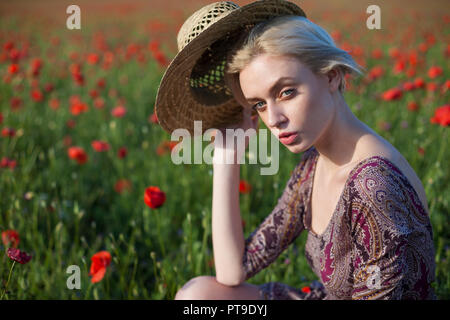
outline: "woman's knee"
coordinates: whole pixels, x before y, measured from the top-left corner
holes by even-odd
[[[218,282],[214,276],[199,276],[188,281],[176,294],[175,299],[178,300],[214,300],[218,299],[223,300],[227,300],[231,299],[236,300],[256,300],[261,299],[259,287],[255,285],[244,283],[232,287],[224,285]]]
[[[204,300],[208,298],[209,294],[214,288],[217,284],[215,277],[211,276],[199,276],[190,280],[176,293],[175,300]]]

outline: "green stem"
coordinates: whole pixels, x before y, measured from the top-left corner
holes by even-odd
[[[15,265],[16,261],[13,261],[13,263],[10,269],[10,270],[9,274],[8,279],[3,292],[0,298],[0,300],[3,300],[3,298],[7,290],[8,285],[10,281],[13,269]]]
[[[164,242],[161,236],[160,227],[160,218],[158,214],[156,214],[157,229],[158,237],[160,244],[163,256],[166,257],[165,250]]]
[[[83,299],[87,300],[89,299],[89,295],[93,284],[90,280],[89,282],[89,285],[86,291],[85,298]]]

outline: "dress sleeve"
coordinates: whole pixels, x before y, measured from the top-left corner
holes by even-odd
[[[353,273],[353,282],[352,299],[430,299],[434,294],[430,285],[434,278],[434,250],[431,225],[428,215],[418,201],[413,189],[404,176],[386,166],[375,166],[370,172],[359,177],[352,182],[353,198],[351,209],[352,263]]]
[[[245,241],[245,246],[243,258],[244,271],[246,275],[245,280],[250,278],[273,262],[300,234],[304,230],[303,215],[304,211],[302,203],[303,196],[299,190],[301,182],[302,170],[306,161],[307,156],[306,151],[301,160],[294,169],[276,206],[272,211],[257,228],[250,235]]]

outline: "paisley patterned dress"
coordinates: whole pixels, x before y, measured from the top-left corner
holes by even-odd
[[[433,235],[429,217],[416,192],[408,180],[396,166],[385,157],[375,156],[365,159],[356,165],[349,174],[343,190],[331,219],[325,231],[321,234],[315,234],[311,229],[310,201],[315,168],[319,154],[315,148],[311,146],[302,156],[301,160],[294,169],[276,206],[260,225],[246,240],[243,262],[247,280],[274,261],[304,230],[308,231],[305,253],[308,263],[320,280],[310,284],[311,292],[306,292],[279,282],[272,282],[259,285],[261,299],[436,299],[431,283],[435,280],[435,269]]]

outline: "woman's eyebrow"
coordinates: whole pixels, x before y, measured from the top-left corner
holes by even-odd
[[[283,81],[290,80],[296,80],[292,77],[281,77],[270,87],[269,92],[271,93],[279,86],[280,86]],[[246,98],[246,100],[250,102],[253,101],[263,100],[263,99],[256,97],[252,97],[250,98]]]

